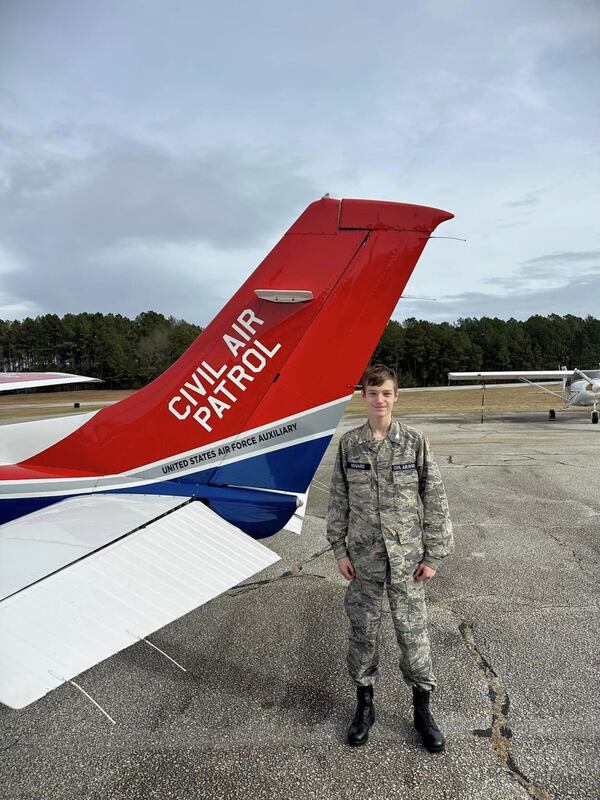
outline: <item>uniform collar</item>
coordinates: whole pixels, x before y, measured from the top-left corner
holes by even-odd
[[[399,422],[393,417],[392,421],[386,437],[388,439],[395,442],[399,442],[401,439],[401,427]],[[371,444],[374,440],[373,435],[368,422],[368,421],[360,428],[359,441]]]

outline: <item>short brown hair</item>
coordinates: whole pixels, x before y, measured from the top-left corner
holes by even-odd
[[[380,386],[387,380],[392,380],[394,384],[394,389],[397,390],[398,388],[397,376],[394,370],[382,364],[379,363],[368,366],[363,375],[361,380],[362,390],[364,392],[366,391],[366,387],[370,385],[375,386]]]

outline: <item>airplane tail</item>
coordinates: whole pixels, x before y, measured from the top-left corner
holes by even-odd
[[[163,374],[131,396],[98,412],[71,434],[18,465],[30,474],[68,471],[69,476],[98,476],[97,491],[108,490],[107,476],[111,476],[110,488],[166,482],[250,487],[299,493],[306,491],[331,436],[433,229],[454,215],[437,209],[398,203],[324,198],[310,205],[188,350]]]

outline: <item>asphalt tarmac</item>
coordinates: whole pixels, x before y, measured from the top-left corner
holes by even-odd
[[[338,435],[363,419],[346,416],[313,482],[303,534],[281,533],[266,541],[283,559],[247,582],[151,636],[151,640],[188,669],[185,674],[143,641],[83,674],[77,681],[113,716],[114,726],[72,685],[65,685],[21,712],[1,707],[0,797],[7,800],[166,799],[401,798],[417,800],[505,800],[521,798],[588,800],[600,796],[600,660],[598,607],[600,530],[600,430],[585,414],[548,422],[541,414],[520,414],[480,423],[459,417],[406,419],[429,435],[446,483],[458,547],[428,587],[430,630],[439,685],[432,708],[447,737],[447,752],[433,756],[422,749],[411,726],[409,691],[398,675],[395,638],[388,612],[382,630],[381,678],[376,690],[377,720],[367,746],[350,750],[343,739],[355,705],[345,667],[346,621],[342,606],[344,586],[323,533],[328,485]]]

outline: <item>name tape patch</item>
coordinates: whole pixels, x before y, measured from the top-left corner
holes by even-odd
[[[364,471],[371,470],[371,463],[349,462],[347,464],[347,468],[350,469]]]
[[[392,465],[392,472],[398,472],[416,469],[416,462],[407,462],[409,463],[396,464]]]

